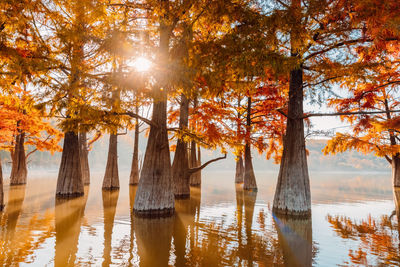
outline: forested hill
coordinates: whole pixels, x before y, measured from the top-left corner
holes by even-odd
[[[326,140],[307,140],[307,148],[309,152],[308,161],[310,171],[335,172],[349,171],[360,172],[390,172],[390,166],[384,158],[379,158],[372,155],[365,155],[356,151],[351,151],[335,155],[324,155],[321,151],[325,144]],[[53,157],[49,152],[35,152],[29,159],[29,169],[42,169],[57,171],[61,157],[61,153],[55,153]],[[105,136],[96,142],[89,154],[90,166],[98,171],[105,169],[108,145],[108,136]],[[121,171],[129,170],[132,158],[133,142],[132,134],[128,135],[120,136],[118,145],[119,163],[119,167]],[[278,171],[280,165],[274,164],[273,160],[267,161],[264,155],[259,155],[256,150],[253,150],[253,164],[256,171]],[[227,159],[209,165],[206,170],[235,170],[235,163],[233,155],[229,154]],[[202,150],[202,163],[212,158],[220,155],[219,151],[213,151]],[[0,152],[3,162],[5,171],[9,172],[10,166],[10,157],[8,152],[2,151]],[[140,158],[144,154],[146,143],[145,138],[141,136],[140,149]]]

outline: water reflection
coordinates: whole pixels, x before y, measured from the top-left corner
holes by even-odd
[[[370,215],[360,220],[349,218],[351,217],[335,215],[337,216],[327,215],[327,220],[338,236],[345,240],[358,241],[359,243],[358,247],[353,247],[349,249],[348,254],[349,257],[345,264],[359,264],[367,266],[375,265],[380,266],[394,265],[399,266],[400,262],[399,221],[400,219],[400,189],[394,189],[394,195],[395,209],[391,215],[383,215],[378,218],[374,218]]]
[[[139,266],[144,267],[168,266],[169,262],[174,221],[174,217],[154,219],[142,218],[134,217],[134,222],[133,226],[137,242],[138,254],[140,261]]]
[[[398,228],[400,213],[400,189],[394,192],[395,203],[391,200],[377,201],[373,200],[377,195],[364,190],[358,195],[354,193],[348,202],[329,201],[336,193],[318,194],[317,203],[313,205],[313,219],[303,220],[273,216],[269,204],[272,200],[274,187],[273,180],[261,179],[258,193],[243,191],[242,185],[234,185],[233,176],[212,173],[204,176],[202,188],[191,188],[191,199],[176,200],[176,212],[173,217],[162,219],[148,219],[134,218],[132,212],[137,186],[121,187],[119,191],[102,192],[102,174],[93,177],[90,196],[86,186],[84,198],[54,201],[55,176],[36,179],[24,186],[6,187],[6,208],[0,215],[0,266],[12,266],[21,263],[30,263],[36,266],[108,265],[129,266],[307,266],[360,265],[400,265]],[[324,186],[314,182],[328,193],[335,178],[323,180]],[[127,179],[120,182],[128,184]],[[369,186],[373,182],[363,184]]]
[[[78,242],[86,204],[88,196],[88,186],[85,186],[85,192],[84,196],[72,199],[56,199],[55,206],[55,249],[54,266],[74,266],[76,258],[76,254],[78,249]]]
[[[103,261],[102,266],[109,266],[111,263],[112,237],[114,221],[118,199],[119,194],[119,190],[102,190],[103,209],[104,223],[104,242]]]
[[[25,197],[26,187],[25,185],[11,186],[8,192],[8,200],[5,211],[0,214],[0,266],[11,266],[19,262],[32,262],[32,255],[45,241],[45,240],[53,235],[53,227],[51,223],[53,218],[53,214],[47,213],[41,216],[36,214],[30,218],[28,222],[22,226],[18,225],[22,213],[22,209]],[[32,238],[34,232],[36,234],[36,238]]]
[[[275,225],[277,230],[279,243],[282,249],[283,254],[283,258],[285,266],[312,266],[313,258],[312,224],[311,218],[295,218],[284,216],[274,216]]]

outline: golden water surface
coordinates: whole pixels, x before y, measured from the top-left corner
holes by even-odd
[[[85,196],[70,200],[55,200],[56,173],[45,174],[31,173],[26,186],[9,186],[6,179],[5,194],[6,208],[0,215],[0,266],[22,266],[26,264],[37,266],[240,266],[332,266],[398,265],[400,261],[398,225],[397,215],[400,210],[396,204],[397,194],[393,194],[390,184],[390,174],[357,175],[353,174],[311,174],[313,206],[312,219],[305,220],[277,217],[270,212],[276,180],[276,173],[257,173],[259,192],[245,192],[240,185],[234,185],[234,172],[203,172],[202,188],[191,188],[191,198],[186,200],[175,200],[176,213],[173,217],[160,219],[135,218],[131,212],[137,187],[128,186],[128,173],[121,173],[121,190],[110,192],[101,190],[101,173],[92,174],[92,185],[85,187]]]

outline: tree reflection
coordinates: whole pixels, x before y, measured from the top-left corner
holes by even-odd
[[[171,244],[174,220],[174,216],[165,218],[143,218],[135,216],[133,226],[135,233],[139,257],[140,259],[140,267],[168,266],[170,256]]]
[[[196,237],[198,234],[198,229],[196,226],[195,221],[199,218],[200,212],[201,191],[201,187],[192,187],[190,194],[190,199],[176,199],[175,204],[176,215],[175,215],[173,232],[175,252],[176,259],[175,266],[186,266],[190,265],[189,262],[193,261],[192,255],[190,252],[186,256],[186,249],[191,250],[195,245]]]
[[[136,185],[130,185],[129,189],[130,211],[130,226],[131,224],[130,231],[129,251],[129,258],[128,260],[129,266],[133,266],[132,265],[133,260],[137,264],[138,260],[133,258],[137,255],[137,250],[135,250],[135,243],[134,226],[133,228],[134,220],[134,216],[132,211],[133,211],[135,195],[136,195],[137,187]]]
[[[388,215],[384,215],[377,219],[373,218],[369,215],[364,219],[359,221],[343,216],[334,216],[328,215],[327,219],[338,236],[344,239],[349,239],[359,241],[358,249],[349,249],[349,259],[352,264],[373,265],[383,266],[392,265],[400,266],[399,234],[400,202],[400,189],[394,189],[395,213],[392,215],[396,215],[397,219],[393,220]]]
[[[119,190],[102,190],[103,207],[104,225],[104,242],[103,261],[102,266],[109,266],[111,263],[112,237],[113,227],[116,210],[117,202],[118,202]]]
[[[88,187],[85,187],[85,192],[84,196],[79,197],[72,199],[56,199],[55,212],[55,233],[56,237],[55,246],[55,266],[74,266],[76,258],[76,253],[78,249],[78,243],[83,216],[88,195]]]
[[[317,247],[313,246],[312,235],[312,223],[310,217],[306,218],[299,218],[287,216],[278,216],[274,215],[274,220],[278,235],[279,243],[281,247],[283,254],[283,260],[285,266],[312,266],[313,259],[317,251]]]
[[[35,257],[31,255],[45,242],[45,240],[53,235],[53,228],[52,223],[53,215],[48,212],[41,217],[40,217],[35,214],[30,218],[28,223],[20,225],[18,222],[22,212],[22,208],[25,196],[25,185],[11,186],[8,193],[8,202],[5,211],[2,213],[0,223],[0,266],[11,266],[21,262],[25,262],[29,263],[33,262]]]

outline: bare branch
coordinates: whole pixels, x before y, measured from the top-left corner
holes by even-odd
[[[226,159],[227,155],[228,154],[224,154],[224,156],[222,157],[216,158],[208,161],[202,165],[198,167],[194,168],[190,168],[189,170],[189,174],[192,174],[196,172],[201,170],[211,163],[214,162],[218,161],[222,159]]]

